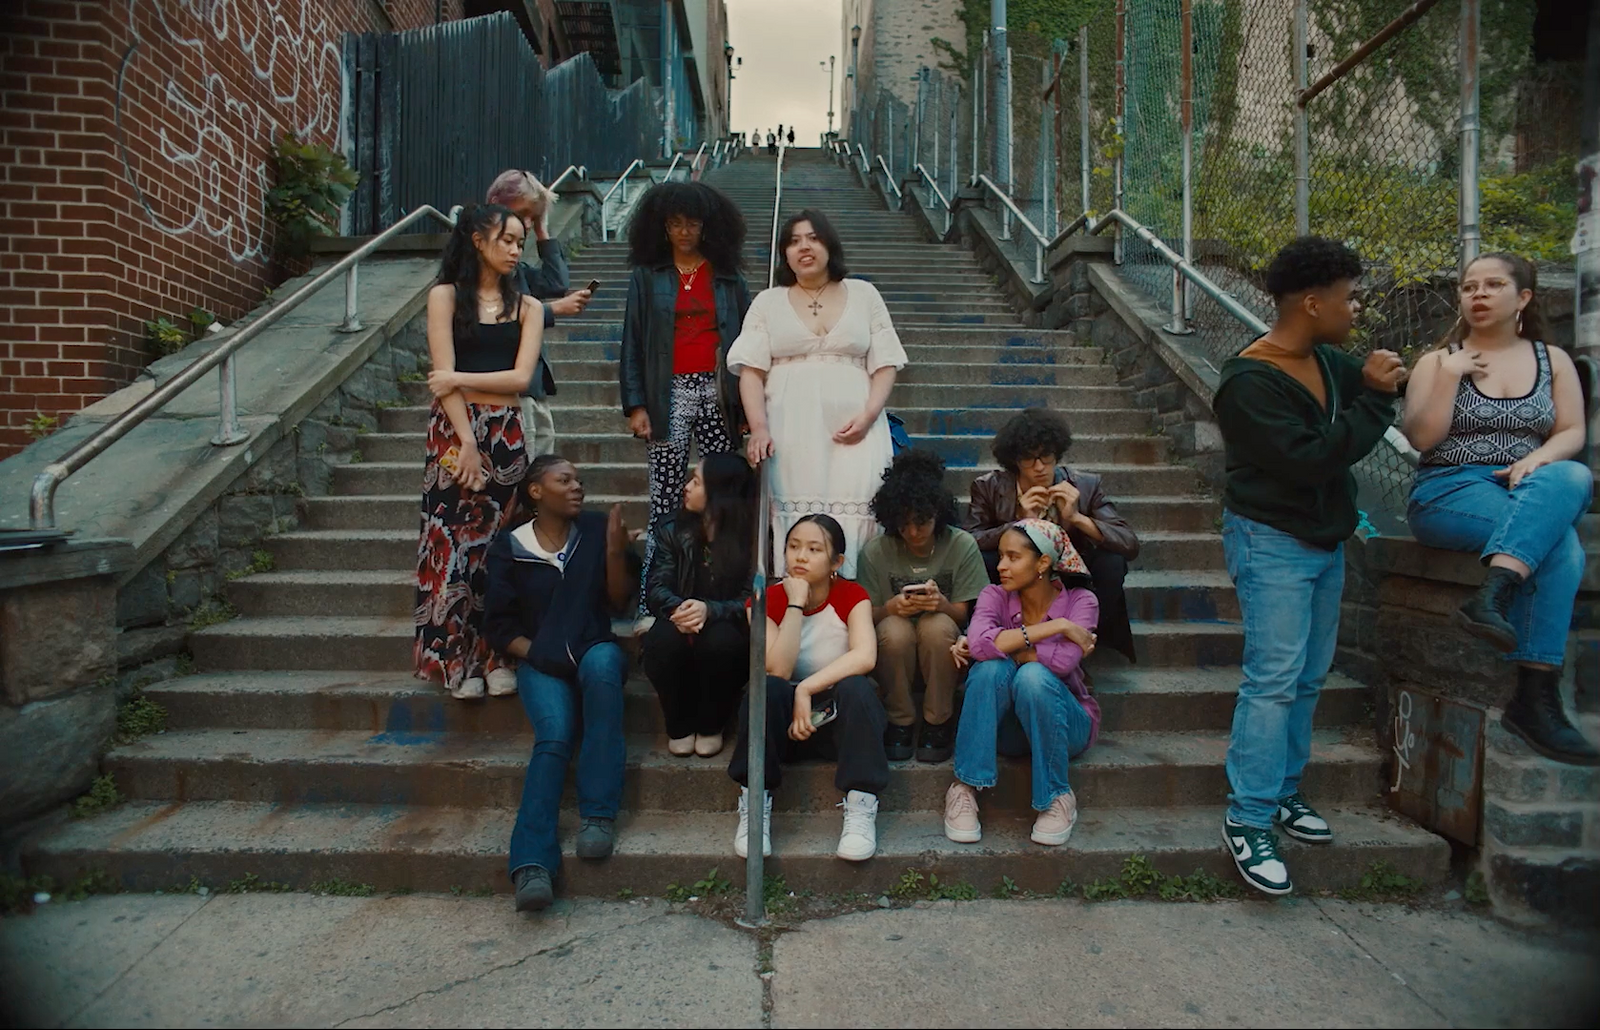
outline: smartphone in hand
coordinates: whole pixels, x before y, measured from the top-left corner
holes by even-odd
[[[825,705],[813,709],[810,715],[810,721],[813,729],[818,729],[835,720],[838,715],[838,706],[836,701],[831,701]]]
[[[600,288],[601,284],[600,280],[596,279],[591,279],[587,284],[585,288],[591,295]]]

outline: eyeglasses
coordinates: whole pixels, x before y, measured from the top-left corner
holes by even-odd
[[[1051,465],[1055,463],[1055,456],[1048,453],[1018,458],[1018,465]]]

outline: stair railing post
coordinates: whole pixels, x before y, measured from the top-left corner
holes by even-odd
[[[1192,262],[1193,249],[1192,160],[1193,126],[1193,107],[1192,0],[1182,0],[1180,7],[1180,91],[1181,167],[1181,235],[1182,256],[1185,262]],[[1173,269],[1172,321],[1166,329],[1173,334],[1188,334],[1194,331],[1188,324],[1189,302],[1186,279],[1178,270]]]
[[[230,446],[244,442],[250,436],[238,423],[236,391],[236,357],[230,353],[219,368],[219,426],[217,434],[211,438],[211,444],[218,446]]]
[[[358,280],[359,262],[351,265],[345,274],[345,308],[343,321],[336,329],[342,333],[351,333],[360,331],[363,327],[359,317]]]
[[[1113,166],[1113,209],[1121,212],[1123,204],[1123,190],[1125,138],[1126,46],[1126,0],[1116,0],[1115,15],[1115,60],[1114,69],[1115,91],[1115,128],[1117,139],[1116,155]],[[1121,265],[1124,260],[1124,227],[1118,219],[1113,225],[1114,235],[1114,264]]]
[[[1089,44],[1088,25],[1080,26],[1078,39],[1080,80],[1079,88],[1080,142],[1080,184],[1082,200],[1081,212],[1089,212],[1092,206],[1091,185],[1091,155],[1090,134],[1091,130],[1089,60],[1088,50]]]
[[[743,924],[750,927],[765,925],[764,873],[765,767],[767,707],[766,670],[766,602],[769,535],[771,528],[771,505],[768,464],[764,462],[758,470],[759,496],[755,535],[751,601],[748,700],[749,719],[745,728],[747,767],[746,891],[747,895]]]

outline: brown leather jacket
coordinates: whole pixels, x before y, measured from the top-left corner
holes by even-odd
[[[1122,555],[1130,562],[1137,557],[1141,544],[1132,528],[1105,495],[1098,475],[1057,466],[1053,483],[1069,482],[1079,490],[1078,510],[1096,523],[1105,539],[1095,542],[1076,528],[1068,532],[1073,542],[1080,551],[1099,549]],[[1006,527],[1017,519],[1017,481],[1014,473],[1004,470],[997,470],[973,479],[970,490],[970,508],[964,528],[973,535],[982,550],[996,550],[1000,536]]]

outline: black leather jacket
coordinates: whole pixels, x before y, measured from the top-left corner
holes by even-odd
[[[707,603],[707,623],[745,618],[745,602],[752,595],[749,577],[727,582],[714,578],[709,593],[715,596],[695,596],[694,583],[696,566],[702,559],[703,549],[696,534],[687,526],[680,528],[681,515],[661,522],[656,531],[654,559],[647,584],[646,603],[650,613],[660,618],[668,618],[683,601],[693,598]]]
[[[647,410],[654,434],[663,439],[669,425],[676,307],[679,276],[671,264],[658,268],[634,268],[630,279],[619,366],[619,381],[622,411],[625,416],[641,406]],[[737,378],[726,372],[726,351],[739,334],[752,297],[742,274],[717,272],[713,279],[713,291],[721,340],[717,356],[720,406],[731,438],[737,441],[742,415]]]

